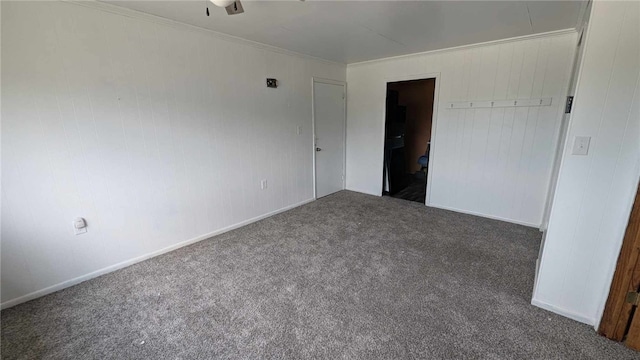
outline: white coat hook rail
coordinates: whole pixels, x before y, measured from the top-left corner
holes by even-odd
[[[487,108],[521,107],[548,106],[552,105],[552,98],[535,98],[533,99],[502,100],[484,101],[470,101],[448,102],[445,108],[452,109]]]

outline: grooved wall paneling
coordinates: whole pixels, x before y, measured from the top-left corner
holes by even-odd
[[[126,16],[73,4],[57,2],[2,2],[2,303],[105,270],[175,245],[308,200],[313,197],[312,176],[311,78],[315,76],[345,81],[345,66],[227,40],[215,34],[181,25],[166,24],[140,16]],[[71,221],[80,215],[88,221],[88,233],[74,236]],[[277,89],[266,89],[265,78],[278,78],[280,85]],[[268,179],[268,190],[260,190],[260,179]]]
[[[596,326],[601,318],[637,187],[640,172],[640,2],[594,1],[578,77],[573,109],[570,117],[567,140],[563,152],[533,300],[534,304]],[[591,139],[588,156],[572,155],[574,136],[589,136]]]
[[[348,91],[347,170],[347,189],[381,195],[382,174],[385,83],[427,74],[439,74],[438,106],[435,131],[432,137],[432,163],[430,180],[429,205],[481,215],[533,226],[541,224],[570,73],[576,41],[576,32],[563,32],[539,37],[438,52],[419,54],[347,66]],[[534,106],[468,109],[448,109],[446,104],[453,102],[527,99],[552,98],[551,106]]]

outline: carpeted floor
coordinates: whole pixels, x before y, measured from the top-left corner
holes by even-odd
[[[213,358],[328,359],[622,359],[638,358],[637,353],[597,335],[592,328],[529,305],[540,234],[536,229],[425,207],[420,204],[386,197],[381,198],[344,191],[287,212],[1,312],[1,348],[3,358],[108,359],[209,359]]]

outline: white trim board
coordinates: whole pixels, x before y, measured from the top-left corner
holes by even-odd
[[[0,309],[4,309],[35,299],[55,292],[78,284],[83,282],[115,271],[155,257],[218,235],[244,226],[292,209],[314,201],[314,199],[310,199],[278,209],[250,219],[242,221],[233,225],[214,231],[196,237],[135,258],[118,263],[72,279],[48,287],[4,302],[0,304]]]
[[[427,204],[426,206],[428,207],[450,211],[456,212],[469,215],[495,220],[507,222],[515,224],[534,228],[539,229],[541,225],[532,223],[522,222],[497,216],[488,215],[475,212],[471,211],[463,210],[457,208],[444,206],[435,204]],[[346,190],[368,195],[381,197],[383,195],[368,192],[358,189],[348,188]]]
[[[551,312],[555,314],[558,314],[574,320],[588,325],[595,325],[596,319],[583,316],[570,311],[547,303],[533,298],[530,303],[535,306]]]
[[[412,53],[403,55],[382,58],[347,64],[347,67],[352,67],[374,63],[405,58],[420,55],[424,55],[462,50],[489,45],[495,45],[539,38],[544,37],[560,36],[572,33],[578,33],[574,27],[566,29],[527,35],[516,37],[501,39],[478,43],[464,45],[421,52]]]
[[[429,204],[426,206],[446,210],[466,214],[485,218],[502,221],[524,226],[531,227],[538,229],[540,228],[540,224],[536,224],[524,222],[519,221],[507,218],[479,213],[471,211],[464,210],[452,207],[443,206],[439,205]]]
[[[351,191],[363,194],[379,197],[382,197],[382,195],[383,194],[370,192],[366,190],[358,188],[347,188],[346,186],[345,190]]]

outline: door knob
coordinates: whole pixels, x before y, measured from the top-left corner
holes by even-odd
[[[316,148],[317,153],[318,152],[322,150],[321,148],[317,147]]]

